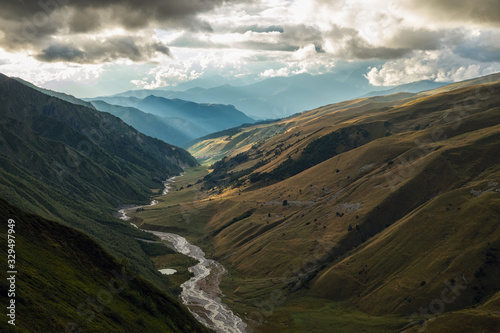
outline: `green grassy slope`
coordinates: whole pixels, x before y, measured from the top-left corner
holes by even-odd
[[[132,270],[146,277],[165,291],[172,287],[168,280],[160,276],[152,262],[140,247],[135,237],[152,239],[152,235],[144,233],[113,217],[119,204],[148,204],[153,190],[162,187],[161,181],[182,171],[184,167],[197,165],[196,161],[186,151],[140,133],[114,116],[81,106],[72,104],[47,95],[4,76],[0,76],[0,197],[25,211],[66,224],[86,233],[101,244],[116,257],[129,259]]]
[[[72,229],[32,214],[25,213],[0,198],[1,234],[0,262],[3,270],[7,271],[7,220],[14,219],[15,241],[16,271],[15,297],[7,298],[10,286],[4,277],[0,284],[0,302],[4,310],[11,299],[15,299],[16,309],[16,326],[9,325],[4,317],[0,324],[0,331],[5,332],[208,332],[178,301],[166,295],[108,254],[101,246],[87,236]]]

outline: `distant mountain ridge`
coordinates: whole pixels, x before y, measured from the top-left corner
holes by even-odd
[[[242,126],[225,131],[217,132],[211,134],[191,141],[187,147],[193,155],[197,157],[210,155],[213,157],[218,157],[236,154],[255,144],[261,143],[263,137],[270,135],[282,134],[293,125],[296,125],[296,119],[302,119],[299,113],[284,119],[279,119],[269,122],[271,125],[267,126],[267,122],[253,124]],[[364,108],[368,105],[391,105],[405,100],[408,101],[429,95],[452,91],[472,86],[490,83],[500,81],[500,72],[482,77],[445,85],[436,84],[439,87],[429,90],[425,90],[417,93],[405,92],[398,92],[388,95],[383,94],[379,95],[377,91],[372,93],[376,96],[369,96],[356,99],[335,104],[334,106],[340,110],[352,107],[352,105],[358,106]],[[432,81],[426,81],[422,84],[415,84],[405,85],[402,89],[411,90],[413,86],[418,85],[417,91],[421,88],[427,88],[434,85]],[[300,114],[316,114],[321,112],[317,110],[329,110],[327,105],[311,112],[306,111]],[[232,138],[229,142],[220,138]],[[387,90],[381,92],[393,92],[393,90]],[[305,117],[304,119],[311,119],[311,117]],[[225,144],[220,144],[222,140]]]
[[[252,123],[254,120],[245,115],[243,112],[239,111],[232,105],[210,104],[201,104],[189,101],[178,99],[168,99],[151,95],[145,98],[138,104],[138,108],[150,113],[156,114],[161,116],[183,118],[190,121],[207,130],[211,133],[216,131],[238,126],[244,123]]]
[[[176,145],[182,146],[189,141],[207,134],[253,122],[255,121],[231,105],[199,103],[177,99],[171,99],[155,96],[148,91],[147,93],[135,95],[138,97],[111,96],[88,99],[98,110],[111,113],[119,117],[130,125],[146,134]]]
[[[183,91],[158,89],[152,90],[134,90],[114,95],[114,97],[130,97],[143,98],[150,95],[172,99],[176,98],[201,103],[216,103],[233,105],[248,115],[260,119],[280,118],[322,106],[355,98],[391,94],[397,92],[418,92],[439,87],[446,84],[429,81],[420,81],[388,89],[384,87],[373,87],[364,76],[364,69],[358,69],[351,72],[342,72],[318,75],[300,74],[288,77],[273,77],[253,84],[236,86],[227,84],[207,88],[193,87]]]
[[[136,108],[113,105],[100,100],[96,100],[91,102],[97,110],[110,113],[118,117],[139,131],[145,134],[175,145],[180,146],[206,132],[206,131],[193,123],[185,119],[169,117],[164,117],[144,112]]]

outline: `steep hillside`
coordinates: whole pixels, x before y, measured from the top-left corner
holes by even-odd
[[[14,290],[4,277],[0,285],[0,299],[3,306],[15,300],[16,315],[15,326],[9,325],[5,319],[0,322],[1,332],[161,332],[208,332],[187,310],[171,297],[166,295],[108,254],[101,246],[84,234],[59,224],[19,210],[0,198],[0,205],[2,244],[0,251],[2,268],[7,268],[7,244],[8,220],[14,220],[13,226],[15,245],[16,268],[15,297],[8,297],[9,288]]]
[[[367,98],[330,105],[273,123],[246,127],[198,142],[188,150],[200,154],[227,154],[202,181],[180,191],[174,202],[137,214],[149,227],[188,232],[231,269],[232,275],[226,282],[226,291],[238,312],[251,314],[246,318],[260,331],[273,332],[285,324],[288,332],[321,331],[343,320],[334,314],[337,303],[341,305],[343,316],[353,316],[353,332],[372,327],[371,331],[416,330],[430,326],[437,332],[489,332],[500,324],[498,309],[500,263],[498,259],[500,244],[500,156],[500,82],[488,78],[433,92]],[[168,210],[169,220],[160,218],[162,207]],[[455,324],[453,319],[464,317],[468,325]],[[196,231],[189,225],[185,221],[196,225]]]
[[[470,86],[496,82],[500,80],[500,73],[493,74],[482,77],[472,79],[459,82],[452,84],[446,85],[440,88],[435,89],[431,91],[422,92],[422,95],[437,93],[445,92],[461,88],[470,87]]]
[[[87,102],[86,102],[71,95],[65,94],[66,93],[57,92],[52,90],[46,89],[41,88],[31,83],[19,78],[12,78],[15,80],[31,88],[50,96],[58,98],[62,100],[70,103],[84,106],[90,108],[94,108],[91,103]]]
[[[316,138],[322,134],[328,134],[339,121],[345,121],[351,119],[356,114],[372,109],[386,109],[398,104],[403,100],[414,98],[416,94],[401,93],[385,97],[373,97],[338,103],[276,121],[259,124],[252,126],[243,126],[207,136],[192,141],[188,150],[192,155],[201,160],[205,157],[212,156],[217,158],[234,156],[242,152],[249,152],[253,146],[255,148],[261,145],[278,145],[275,140],[281,140],[280,144],[292,137],[295,144],[301,142],[301,147],[304,148],[304,143]],[[298,130],[302,125],[301,134],[284,139],[280,136],[290,132],[294,129]],[[268,153],[268,157],[273,157],[274,153]],[[278,150],[283,150],[281,145]],[[275,156],[282,155],[278,152]]]
[[[129,258],[132,269],[140,273],[165,290],[169,289],[169,281],[159,275],[151,261],[140,247],[134,237],[151,238],[151,236],[135,229],[112,216],[120,204],[149,203],[153,188],[157,190],[162,187],[162,181],[181,172],[184,167],[198,164],[186,151],[140,133],[114,116],[78,105],[72,104],[44,94],[5,76],[0,76],[0,197],[25,211],[70,225],[90,235],[115,256]]]
[[[413,93],[417,93],[431,90],[439,88],[443,86],[448,85],[447,83],[424,80],[425,81],[419,81],[401,85],[386,90],[376,91],[371,92],[361,97],[384,96],[395,94],[402,92]]]
[[[292,127],[304,126],[301,132],[307,131],[312,133],[316,130],[321,130],[320,134],[325,132],[324,127],[328,128],[342,121],[350,119],[351,115],[370,110],[384,111],[395,106],[417,100],[422,97],[451,91],[476,85],[498,82],[500,78],[500,74],[494,74],[488,76],[444,86],[436,89],[417,93],[400,92],[390,95],[369,97],[333,104],[286,118],[268,123],[257,124],[257,126],[243,126],[218,133],[213,133],[207,136],[191,141],[188,149],[197,159],[202,160],[207,156],[212,157],[209,161],[226,156],[232,156],[248,150],[255,144],[260,144],[277,135],[282,134]],[[469,104],[474,102],[474,98],[484,98],[472,92],[468,95],[470,100]],[[458,113],[461,106],[457,101],[456,106]],[[484,91],[489,94],[489,88]]]

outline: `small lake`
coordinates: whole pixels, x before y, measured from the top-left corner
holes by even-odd
[[[165,275],[171,275],[176,273],[177,271],[178,270],[167,268],[163,269],[160,269],[159,272]]]

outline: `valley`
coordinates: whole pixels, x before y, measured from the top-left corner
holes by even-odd
[[[214,260],[205,258],[204,252],[198,247],[191,244],[183,237],[176,234],[157,231],[148,231],[162,241],[173,247],[180,257],[186,256],[195,260],[189,265],[188,269],[192,276],[187,279],[179,276],[177,269],[160,269],[160,271],[170,271],[170,275],[175,275],[177,282],[180,277],[180,285],[182,289],[180,296],[184,304],[197,319],[207,327],[218,332],[246,333],[246,324],[237,316],[224,304],[219,299],[221,292],[219,288],[219,284],[226,271],[222,265]],[[129,221],[135,212],[143,211],[147,207],[155,207],[159,202],[159,200],[165,200],[177,177],[173,177],[164,182],[164,188],[162,192],[162,196],[155,200],[148,206],[136,206],[119,210],[121,220]],[[170,256],[166,258],[162,254],[167,251],[163,249],[155,253],[149,253],[156,263],[161,265],[162,259],[166,259],[166,263],[169,267],[173,267],[177,261]],[[182,270],[186,268],[186,262],[175,268]],[[151,244],[152,241],[144,240],[145,243]],[[138,228],[136,224],[130,222],[134,227]],[[159,243],[152,243],[158,246]]]
[[[8,333],[402,333],[500,333],[500,43],[500,0],[478,1],[357,0],[353,1],[298,0],[180,0],[108,1],[17,0],[3,2],[0,12],[0,218],[0,304],[5,309],[0,331]]]
[[[2,332],[79,332],[85,331],[98,332],[151,332],[155,331],[170,332],[211,332],[202,325],[171,295],[167,294],[132,270],[126,260],[118,260],[92,238],[76,230],[33,214],[26,213],[11,205],[2,199],[0,205],[2,219],[14,219],[16,223],[16,247],[18,276],[16,283],[17,291],[15,297],[17,313],[16,325],[9,325],[3,321],[0,325]],[[9,287],[6,280],[2,280],[0,300],[5,304]],[[2,266],[7,268],[7,247],[0,248]],[[2,224],[0,233],[7,234],[6,224]]]
[[[370,332],[383,332],[390,328],[395,329],[405,324],[405,319],[391,318],[381,318],[363,313],[355,308],[354,304],[347,302],[340,302],[333,304],[325,299],[314,298],[304,295],[291,295],[287,292],[282,291],[282,281],[272,281],[268,278],[248,276],[230,268],[222,280],[223,301],[240,314],[252,331],[273,332],[279,331],[294,332],[312,331],[322,332],[326,331],[333,325],[344,332],[357,332],[361,329],[370,328]],[[220,200],[206,195],[201,189],[201,183],[192,185],[208,173],[207,169],[203,167],[188,169],[183,177],[177,179],[172,191],[166,196],[155,197],[159,203],[140,212],[131,212],[132,220],[143,228],[151,230],[162,230],[150,232],[159,233],[178,233],[186,237],[189,241],[200,245],[209,258],[214,256],[214,250],[210,240],[213,235],[203,223],[211,217],[204,212],[212,213],[216,212],[210,205],[217,205]],[[281,277],[288,281],[294,282],[302,267],[296,267],[297,271],[290,271],[288,275]],[[311,327],[309,318],[326,316],[330,316],[326,320],[316,321],[315,327]],[[303,315],[303,323],[299,324],[294,320],[296,315],[298,319]],[[315,259],[307,258],[304,264],[309,265]],[[225,264],[231,264],[222,258],[216,258]],[[295,313],[294,317],[290,317],[290,313]],[[335,317],[330,317],[331,313],[335,313]],[[296,313],[300,309],[301,313]]]
[[[331,105],[267,124],[250,125],[197,140],[188,150],[195,156],[216,156],[205,161],[206,166],[192,169],[176,183],[169,196],[158,204],[133,215],[142,228],[180,234],[203,249],[207,256],[220,262],[230,271],[221,284],[226,303],[256,332],[323,332],[334,326],[343,332],[412,331],[494,332],[500,321],[498,307],[500,266],[497,259],[500,242],[498,223],[500,197],[499,150],[499,84],[494,75],[476,81],[418,94],[398,94],[385,97],[371,97]]]
[[[423,331],[452,332],[491,331],[500,323],[498,309],[500,295],[498,249],[500,245],[498,222],[500,202],[500,117],[500,82],[497,74],[418,93],[400,93],[349,100],[280,119],[237,126],[190,141],[187,151],[141,134],[112,115],[56,98],[3,76],[0,98],[4,101],[2,126],[3,196],[23,210],[7,209],[20,218],[56,220],[91,236],[122,265],[155,288],[156,297],[167,297],[161,307],[181,301],[209,328],[223,332],[324,332],[332,329],[339,332],[419,332]],[[128,322],[128,309],[108,307],[96,327]],[[64,318],[70,318],[73,300],[57,299],[68,307],[60,318],[53,317],[55,327],[61,327]],[[125,307],[129,301],[142,304],[153,315],[157,313],[149,298],[140,301],[131,296],[123,300]],[[54,306],[41,300],[39,293],[32,291],[28,298],[44,310]],[[185,325],[194,319],[183,306],[176,317]],[[40,250],[62,241],[45,239],[36,244]],[[56,252],[54,260],[71,270],[73,266]],[[24,290],[37,279],[30,277],[19,281]],[[123,207],[120,223],[112,215],[118,207]],[[158,273],[164,269],[177,271],[170,276]],[[197,321],[192,330],[204,330]],[[31,192],[29,182],[40,186]],[[27,110],[21,114],[15,112],[16,107]],[[27,267],[43,269],[32,262]],[[138,319],[133,325],[146,325]],[[82,319],[77,325],[89,325]],[[54,120],[62,130],[55,130]],[[100,125],[111,122],[110,128]]]
[[[17,291],[15,298],[18,313],[15,326],[1,321],[1,332],[54,332],[67,331],[122,332],[127,327],[133,331],[155,331],[178,332],[188,329],[198,332],[209,331],[194,318],[175,296],[181,290],[171,279],[159,273],[149,255],[164,254],[169,249],[162,245],[160,251],[144,245],[143,239],[154,242],[157,238],[113,217],[117,206],[130,204],[146,204],[162,184],[162,180],[178,174],[186,167],[199,165],[186,151],[140,133],[117,118],[80,104],[75,104],[43,93],[13,79],[0,75],[0,161],[0,200],[2,220],[16,220],[16,250],[19,274],[16,281]],[[3,280],[1,297],[2,304],[9,301],[7,280]],[[7,246],[1,246],[3,268],[7,266]],[[183,267],[191,264],[178,255],[173,258]],[[179,275],[190,278],[186,267]],[[6,236],[7,224],[3,223],[2,234]]]

